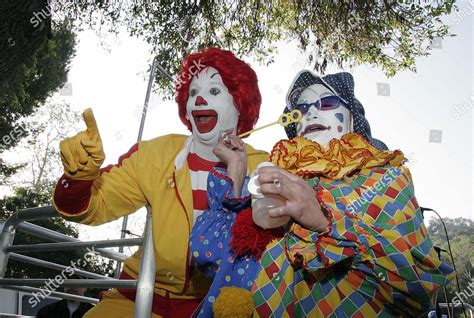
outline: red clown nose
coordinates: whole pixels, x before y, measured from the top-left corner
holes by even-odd
[[[201,96],[197,96],[195,103],[195,106],[199,106],[208,105],[207,101],[205,100]]]

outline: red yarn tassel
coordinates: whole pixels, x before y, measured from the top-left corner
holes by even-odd
[[[252,208],[247,208],[239,213],[236,218],[234,224],[231,229],[231,232],[233,236],[230,243],[230,247],[232,248],[235,257],[253,256],[255,260],[259,260],[268,244],[273,240],[283,237],[284,233],[283,227],[272,229],[263,229],[254,223],[252,217]]]

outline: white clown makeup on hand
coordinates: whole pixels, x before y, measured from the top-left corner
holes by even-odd
[[[325,86],[321,84],[315,84],[306,88],[300,95],[294,108],[302,110],[303,114],[303,118],[297,125],[296,129],[297,135],[307,138],[325,147],[328,145],[330,140],[334,138],[339,139],[344,135],[352,131],[351,116],[350,110],[343,106],[343,102],[330,90]],[[324,107],[330,99],[332,107]],[[339,100],[339,103],[333,102]],[[322,103],[323,107],[320,106]]]
[[[228,129],[233,129],[235,132],[238,123],[239,113],[234,104],[234,99],[223,82],[219,73],[214,67],[209,67],[195,75],[189,87],[189,95],[186,107],[187,114],[186,115],[190,122],[192,127],[192,133],[199,143],[211,146],[215,146],[218,142],[220,133]]]

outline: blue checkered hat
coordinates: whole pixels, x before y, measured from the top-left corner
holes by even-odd
[[[353,77],[350,73],[342,72],[321,77],[308,70],[304,70],[298,73],[288,92],[286,100],[287,104],[283,113],[291,112],[287,105],[295,104],[302,92],[308,87],[315,84],[321,84],[325,86],[344,101],[345,105],[351,112],[353,120],[353,131],[368,140],[372,145],[381,150],[388,150],[388,147],[381,141],[372,137],[369,123],[365,117],[365,112],[362,104],[356,98],[354,94],[354,87],[355,85]],[[296,129],[296,124],[291,124],[284,128],[289,139],[291,139],[297,136]]]

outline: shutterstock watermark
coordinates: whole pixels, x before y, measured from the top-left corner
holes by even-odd
[[[146,106],[140,105],[138,105],[136,106],[134,112],[133,110],[133,115],[135,119],[140,120],[143,115],[144,114],[152,110],[157,107],[156,103],[150,103],[150,102],[145,105]],[[152,104],[151,105],[151,106],[148,105]]]
[[[190,80],[196,75],[206,68],[209,67],[201,63],[201,59],[193,61],[191,66],[187,70],[187,72],[178,75],[173,77],[167,71],[166,73],[167,77],[172,79],[173,84],[175,85],[176,89],[180,89],[183,84]],[[140,119],[143,114],[149,110],[154,109],[157,105],[157,103],[149,102],[145,106],[141,105],[138,105],[133,112],[133,116],[137,119]]]
[[[401,170],[392,166],[382,177],[379,181],[378,181],[372,186],[366,189],[355,201],[351,201],[346,207],[351,213],[355,213],[363,204],[366,204],[376,196],[378,192],[381,192],[387,188],[395,179],[401,175]]]
[[[93,249],[87,248],[88,252],[84,254],[83,258],[80,258],[75,261],[71,261],[70,265],[65,268],[61,273],[55,276],[54,279],[50,278],[48,280],[43,287],[40,288],[40,291],[31,293],[33,294],[28,300],[28,302],[33,308],[39,304],[43,300],[50,296],[52,292],[56,291],[64,282],[68,277],[72,277],[79,268],[75,267],[77,266],[84,267],[92,261],[93,257],[98,254]]]
[[[360,197],[355,200],[351,200],[350,204],[346,205],[346,209],[347,209],[352,213],[356,213],[359,208],[364,204],[366,204],[371,200],[372,200],[377,193],[383,191],[397,178],[403,173],[403,167],[410,168],[418,162],[415,158],[413,153],[409,153],[405,158],[407,159],[403,166],[397,167],[392,167],[387,170],[384,174],[380,180],[379,180],[373,185],[364,190]]]
[[[471,280],[468,287],[462,291],[460,292],[456,292],[456,297],[453,298],[452,301],[455,307],[456,306],[460,306],[462,302],[463,303],[469,303],[468,300],[472,298],[474,295],[474,278],[471,278]],[[470,294],[466,291],[469,290],[470,292]]]
[[[50,17],[51,17],[53,11],[56,3],[56,1],[48,0],[47,3],[46,7],[39,11],[33,12],[33,16],[29,21],[33,26],[35,28],[39,26],[45,20]]]
[[[176,87],[176,90],[180,88],[182,84],[184,84],[186,80],[189,80],[200,72],[205,68],[207,67],[206,65],[202,64],[201,65],[201,60],[195,61],[197,60],[193,60],[193,65],[190,66],[187,71],[187,79],[183,78],[185,74],[179,74],[181,75],[175,77],[173,81]]]
[[[453,13],[452,18],[455,24],[459,24],[470,17],[474,12],[474,1],[472,0],[465,5],[467,6],[461,7]]]
[[[26,126],[25,126],[21,124],[16,126],[13,130],[11,130],[9,134],[4,135],[0,140],[0,150],[5,150],[7,149],[19,139],[23,136],[25,136],[27,131]]]
[[[457,104],[453,106],[450,112],[450,115],[456,120],[458,120],[474,108],[474,94],[469,97],[467,101],[462,102],[461,104]]]

